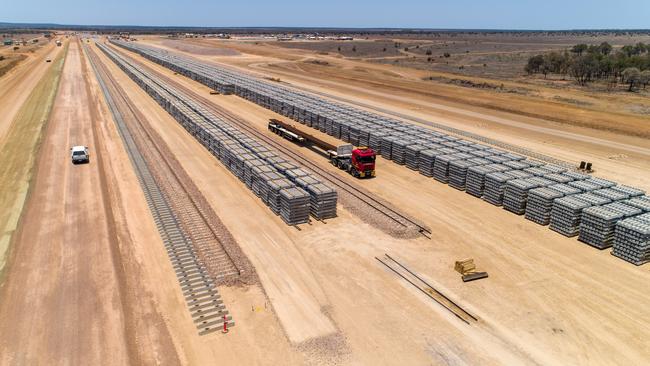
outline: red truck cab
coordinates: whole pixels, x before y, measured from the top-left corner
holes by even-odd
[[[375,166],[376,154],[371,148],[365,147],[358,147],[352,151],[351,164],[354,169],[358,175],[359,178],[371,177],[375,177]]]

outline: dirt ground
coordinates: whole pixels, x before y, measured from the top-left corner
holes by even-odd
[[[364,183],[366,187],[434,229],[433,239],[402,240],[394,239],[363,223],[359,218],[340,208],[337,219],[305,226],[299,231],[284,226],[279,218],[270,215],[264,206],[156,105],[133,85],[128,93],[141,94],[140,105],[161,124],[160,130],[183,165],[237,239],[255,266],[284,333],[307,362],[354,364],[621,364],[643,362],[649,355],[643,346],[647,324],[640,324],[647,315],[644,279],[650,276],[646,267],[635,267],[507,212],[379,158],[380,177]],[[374,258],[386,252],[394,254],[448,295],[480,317],[479,324],[467,326],[377,264]],[[264,130],[268,118],[279,116],[233,96],[209,96],[212,100]],[[490,280],[464,284],[452,269],[454,260],[470,256],[475,258],[481,268],[490,272]],[[320,332],[315,341],[299,337],[301,329],[321,329],[321,317],[300,318],[298,311],[310,313],[315,300],[336,329],[335,333]],[[208,89],[139,58],[157,70],[208,96]],[[291,280],[291,292],[283,291],[281,285]],[[310,270],[299,274],[294,272],[306,265]]]
[[[423,70],[436,71],[467,76],[475,76],[507,80],[525,76],[524,68],[529,57],[536,54],[554,51],[561,53],[573,46],[580,43],[599,45],[603,42],[608,42],[616,49],[626,45],[633,45],[639,42],[649,43],[650,37],[646,34],[619,34],[609,33],[580,35],[565,33],[542,33],[538,32],[504,33],[499,32],[483,33],[442,32],[433,34],[387,35],[355,36],[354,41],[314,40],[296,40],[289,42],[275,42],[266,40],[265,44],[274,44],[289,49],[300,49],[386,64],[396,64]]]
[[[98,112],[95,102],[100,99],[91,99],[79,47],[72,42],[64,69],[60,87],[42,147],[35,180],[26,209],[13,242],[8,273],[2,287],[2,300],[0,304],[0,334],[12,336],[0,338],[0,364],[100,364],[109,360],[116,364],[141,363],[178,363],[168,334],[158,329],[165,329],[161,317],[148,310],[150,300],[145,296],[130,304],[140,287],[136,278],[125,279],[124,270],[130,270],[129,275],[137,276],[135,263],[124,263],[119,259],[118,244],[124,245],[128,251],[132,234],[116,227],[103,168],[98,126],[106,121]],[[70,163],[68,147],[74,144],[88,144],[91,154],[91,164],[74,166]],[[158,348],[148,347],[152,338]],[[146,237],[155,237],[150,230]]]
[[[44,37],[31,34],[23,34],[21,35],[13,36],[12,38],[19,41],[19,43],[9,46],[0,45],[0,77],[7,73],[19,65],[25,60],[34,56],[42,47],[51,47],[55,42]],[[28,42],[24,45],[22,44],[22,40]],[[32,40],[37,40],[37,42],[33,44]],[[14,51],[14,47],[18,47],[18,49]],[[1,35],[0,38],[5,39]]]
[[[0,142],[2,142],[5,134],[9,128],[18,110],[23,104],[29,94],[48,69],[51,63],[46,63],[45,58],[54,59],[62,47],[57,47],[52,43],[27,56],[27,58],[9,72],[0,78],[0,104],[3,112],[0,116]]]
[[[433,229],[432,239],[395,239],[339,206],[337,218],[289,228],[134,82],[95,47],[99,57],[162,138],[256,268],[261,285],[218,288],[237,325],[227,334],[198,335],[134,172],[91,69],[78,44],[72,41],[42,146],[29,199],[13,244],[7,274],[0,290],[0,364],[189,364],[295,365],[566,364],[644,364],[650,357],[647,340],[650,336],[650,294],[646,291],[650,273],[648,266],[637,267],[477,199],[378,157],[378,178],[363,181],[364,187]],[[386,85],[383,65],[373,65],[367,76],[347,82],[336,75],[302,70],[280,73],[266,64],[288,61],[264,47],[265,56],[239,51],[240,55],[215,56],[209,51],[189,47],[205,59],[281,77],[292,84],[357,104],[415,118],[431,119],[573,161],[586,156],[594,161],[599,175],[649,189],[647,140],[456,104]],[[374,260],[385,253],[391,254],[480,319],[468,326]],[[127,53],[159,72],[196,91],[265,132],[268,119],[282,117],[235,96],[211,95],[206,87],[134,55]],[[471,256],[490,278],[465,284],[453,269],[453,261]],[[74,166],[69,162],[68,147],[76,143],[90,146],[91,164]],[[364,84],[369,77],[378,83]],[[324,158],[323,169],[331,169]]]
[[[313,78],[312,84],[323,85],[323,80],[346,86],[353,85],[365,89],[381,90],[390,95],[400,95],[412,99],[430,101],[472,109],[485,110],[489,113],[504,112],[520,117],[529,118],[569,126],[577,126],[635,136],[650,137],[649,116],[643,111],[650,110],[650,102],[645,95],[634,93],[603,93],[570,87],[570,82],[560,88],[513,78],[507,80],[476,76],[466,76],[440,71],[425,71],[406,66],[382,65],[352,58],[344,58],[338,55],[324,55],[315,51],[285,48],[282,42],[264,43],[193,39],[186,42],[203,46],[210,45],[220,48],[230,48],[241,52],[241,56],[215,56],[197,55],[202,58],[260,71],[287,81],[295,81],[305,77]],[[151,37],[146,40],[165,46],[159,38]],[[341,85],[335,85],[334,89],[341,89]]]
[[[53,50],[55,56],[50,67],[37,67],[34,74],[23,72],[28,70],[17,70],[18,76],[23,76],[22,79],[14,76],[0,79],[0,83],[13,88],[9,90],[0,89],[0,105],[6,113],[0,116],[0,172],[0,280],[4,270],[7,251],[22,212],[32,179],[34,167],[44,127],[48,119],[55,96],[64,60],[64,50]]]
[[[420,71],[410,69],[375,65],[353,60],[330,59],[336,67],[300,62],[299,55],[313,57],[313,54],[286,53],[286,49],[239,43],[232,41],[196,40],[202,44],[216,43],[220,47],[231,47],[243,52],[241,56],[222,57],[194,55],[202,59],[227,65],[265,77],[274,77],[298,87],[322,93],[356,105],[369,106],[376,111],[388,110],[398,117],[408,117],[440,123],[501,141],[527,147],[535,151],[575,164],[584,160],[593,162],[597,175],[617,180],[622,183],[650,189],[649,180],[640,172],[650,168],[650,140],[640,137],[650,134],[649,119],[605,110],[610,105],[618,105],[618,97],[613,97],[598,110],[572,105],[535,100],[487,91],[470,90],[458,86],[442,85],[438,91],[416,77]],[[143,40],[164,47],[157,37]],[[533,117],[526,112],[529,108],[535,110]]]
[[[64,70],[60,87],[42,148],[35,184],[12,249],[10,271],[3,287],[3,298],[12,300],[2,302],[0,310],[0,327],[3,335],[12,333],[12,337],[3,337],[1,345],[2,362],[6,364],[32,364],[54,359],[69,363],[97,363],[110,357],[120,363],[128,361],[121,313],[114,308],[120,301],[119,294],[112,285],[114,273],[108,243],[110,230],[102,197],[104,193],[99,180],[98,165],[71,166],[68,156],[68,145],[87,144],[94,160],[96,151],[91,126],[91,118],[80,65],[79,49],[72,44]],[[90,350],[102,348],[97,352],[89,357]]]

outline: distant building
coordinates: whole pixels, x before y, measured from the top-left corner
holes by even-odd
[[[13,45],[14,41],[11,39],[5,39],[3,42],[4,45],[7,46]]]

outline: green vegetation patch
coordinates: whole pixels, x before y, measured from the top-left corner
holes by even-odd
[[[578,44],[562,53],[556,52],[535,55],[529,58],[524,70],[530,74],[541,74],[545,76],[549,74],[569,75],[575,79],[579,84],[584,85],[593,81],[602,80],[614,83],[619,82],[628,85],[629,92],[642,85],[644,89],[650,82],[650,45],[640,42],[635,45],[626,45],[615,51],[613,46],[606,42],[596,45]]]

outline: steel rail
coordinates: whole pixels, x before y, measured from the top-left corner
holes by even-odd
[[[452,313],[456,317],[462,321],[469,325],[471,323],[466,319],[465,319],[459,314],[448,306],[439,300],[435,298],[432,294],[426,291],[425,289],[418,285],[413,281],[408,278],[397,270],[381,259],[377,257],[374,258],[400,277],[409,283],[417,289],[446,309]]]
[[[419,276],[413,272],[405,266],[393,258],[389,254],[385,254],[385,256],[405,270],[410,274],[416,278],[434,291],[439,295],[459,309],[470,317],[475,321],[479,319],[467,311],[455,302],[427,282]]]
[[[118,105],[117,97],[123,104],[127,99],[123,93],[118,93],[119,89],[114,79],[103,64],[90,48],[83,44],[83,48],[93,69],[110,111],[114,118],[117,128],[142,189],[149,208],[178,279],[188,307],[200,335],[207,334],[221,329],[225,321],[230,328],[235,325],[223,304],[215,284],[196,253],[192,241],[182,226],[169,201],[156,181],[127,124],[123,112]],[[213,322],[213,318],[220,319]]]

